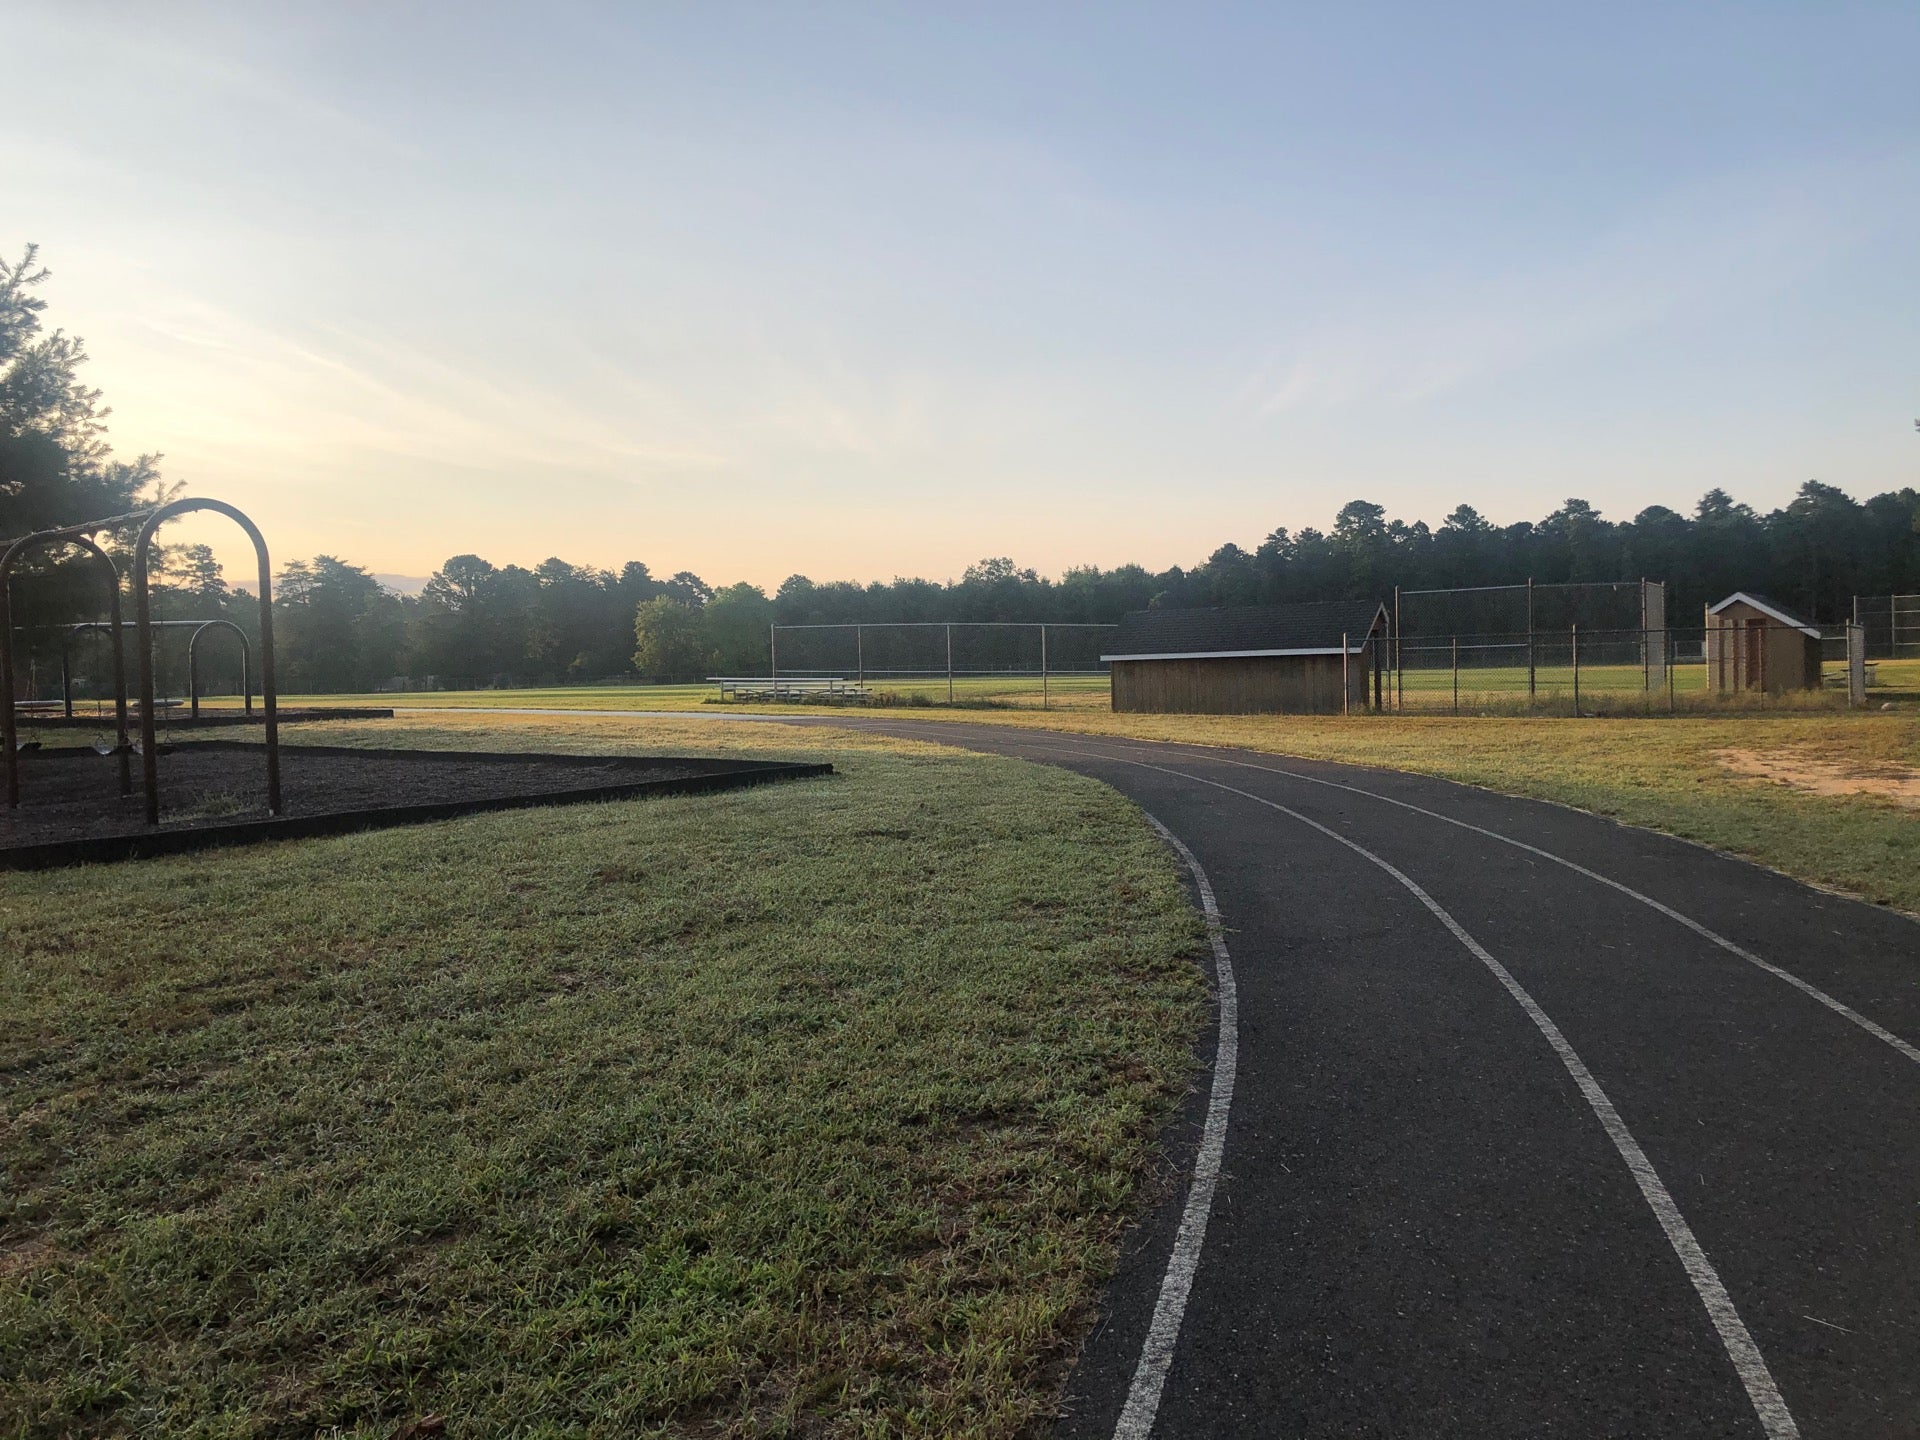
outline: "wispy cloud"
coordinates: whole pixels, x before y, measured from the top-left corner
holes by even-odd
[[[201,14],[195,23],[176,9],[64,6],[9,18],[9,27],[19,55],[64,56],[99,79],[154,95],[154,76],[166,77],[165,93],[188,97],[208,114],[246,114],[282,135],[298,130],[328,143],[411,161],[424,153],[390,128],[322,99],[287,66],[262,59],[276,48],[291,61],[300,57],[296,17],[282,12],[265,30],[243,24],[222,27],[214,14]],[[262,43],[262,36],[277,37],[276,45]]]
[[[340,461],[369,456],[488,470],[570,468],[607,475],[642,467],[680,471],[725,469],[731,458],[698,421],[662,414],[662,404],[605,406],[556,384],[496,373],[402,338],[343,326],[267,327],[182,290],[145,287],[138,328],[122,334],[146,353],[122,357],[147,377],[140,420],[196,452],[217,449],[265,455],[297,448]]]

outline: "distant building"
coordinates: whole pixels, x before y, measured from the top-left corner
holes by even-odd
[[[1126,615],[1104,659],[1111,667],[1114,712],[1248,714],[1271,713],[1334,714],[1380,706],[1389,621],[1386,607],[1378,602],[1334,602],[1219,609],[1151,609]]]
[[[1719,692],[1757,691],[1771,693],[1822,687],[1822,647],[1818,627],[1765,596],[1738,591],[1706,609],[1705,654],[1710,687]]]

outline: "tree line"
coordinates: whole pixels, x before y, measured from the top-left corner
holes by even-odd
[[[392,592],[361,567],[328,554],[287,563],[277,577],[274,605],[280,685],[290,692],[360,692],[403,682],[458,687],[765,673],[769,625],[963,621],[1108,622],[1147,606],[1234,606],[1300,600],[1388,598],[1395,589],[1666,579],[1670,622],[1694,625],[1702,604],[1739,589],[1767,593],[1818,621],[1845,619],[1855,594],[1920,593],[1920,492],[1910,487],[1857,500],[1835,486],[1808,480],[1788,505],[1763,514],[1714,487],[1686,513],[1655,505],[1620,523],[1573,497],[1538,521],[1496,525],[1463,503],[1438,526],[1389,518],[1381,505],[1356,499],[1341,507],[1327,530],[1277,528],[1251,549],[1227,542],[1193,568],[1075,567],[1052,579],[1000,557],[978,561],[957,580],[823,581],[793,574],[771,593],[745,582],[717,588],[685,571],[660,580],[639,560],[608,570],[549,558],[531,569],[460,554],[441,565],[418,596]],[[117,513],[170,496],[153,455],[118,461],[103,438],[107,409],[79,377],[83,343],[42,325],[44,271],[30,246],[17,264],[0,260],[0,537]],[[24,667],[49,674],[60,645],[59,626],[100,614],[90,572],[65,556],[36,561],[13,596]],[[156,612],[164,618],[228,618],[251,633],[257,625],[252,598],[231,590],[206,546],[166,547],[156,565]]]
[[[1666,579],[1671,623],[1691,627],[1703,604],[1738,589],[1764,592],[1820,621],[1846,618],[1854,595],[1920,592],[1920,493],[1911,488],[1858,501],[1829,485],[1808,481],[1789,505],[1764,515],[1711,489],[1687,516],[1657,505],[1620,524],[1573,498],[1538,522],[1496,526],[1462,505],[1437,529],[1387,518],[1381,506],[1357,500],[1342,507],[1328,531],[1278,529],[1250,551],[1229,542],[1193,568],[1077,567],[1051,579],[1003,558],[982,560],[954,581],[819,582],[794,574],[771,593],[746,582],[715,588],[689,572],[658,580],[642,561],[607,571],[551,558],[530,569],[462,554],[442,565],[418,596],[396,595],[353,564],[325,555],[287,565],[277,581],[276,623],[283,680],[289,690],[348,692],[372,689],[397,679],[458,687],[765,673],[769,625],[943,621],[1110,622],[1149,606],[1231,606],[1298,600],[1390,598],[1393,588]],[[183,563],[181,596],[247,623],[246,610],[203,573],[189,585]]]

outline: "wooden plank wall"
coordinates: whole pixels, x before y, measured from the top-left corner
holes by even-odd
[[[1741,601],[1706,619],[1706,658],[1710,686],[1723,693],[1745,690],[1763,690],[1773,694],[1795,689],[1820,689],[1822,682],[1821,642],[1777,621]],[[1757,674],[1750,662],[1745,628],[1750,624],[1764,628],[1763,652]]]
[[[1324,714],[1342,713],[1340,655],[1312,656],[1116,661],[1111,664],[1113,710],[1117,712],[1244,714],[1279,713]],[[1363,651],[1349,657],[1350,706],[1356,712],[1369,708],[1372,655]]]

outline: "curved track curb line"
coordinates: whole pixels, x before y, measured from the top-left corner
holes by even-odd
[[[1223,1159],[1229,1113],[1237,1070],[1237,989],[1220,914],[1209,879],[1189,848],[1152,814],[1146,814],[1148,821],[1187,866],[1199,894],[1215,965],[1218,1000],[1218,1034],[1213,1080],[1193,1177],[1146,1338],[1114,1434],[1117,1440],[1146,1440],[1152,1430],[1164,1384],[1174,1356],[1185,1310],[1197,1270]]]
[[[1120,761],[1216,788],[1280,812],[1351,850],[1384,871],[1420,901],[1491,974],[1522,1008],[1559,1058],[1626,1165],[1698,1294],[1769,1440],[1798,1440],[1800,1433],[1764,1359],[1726,1289],[1661,1178],[1594,1076],[1556,1025],[1521,984],[1415,881],[1383,858],[1336,831],[1274,801],[1207,778],[1139,761]],[[1095,759],[1114,759],[1089,752],[1069,752]]]

